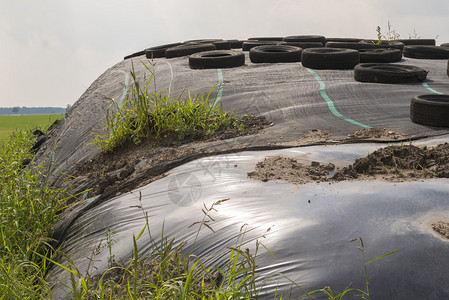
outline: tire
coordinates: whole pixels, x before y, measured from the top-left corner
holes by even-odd
[[[242,44],[247,40],[228,40],[230,43],[230,48],[233,49],[242,49]]]
[[[231,50],[231,43],[229,41],[225,40],[221,41],[218,41],[213,43],[216,47],[217,50]]]
[[[286,45],[295,46],[303,49],[310,48],[316,48],[323,47],[323,44],[320,42],[281,42],[277,44],[280,45]]]
[[[215,45],[217,51],[218,50],[230,50],[231,48],[231,44],[229,41],[220,39],[198,39],[200,40],[195,40],[185,41],[184,44],[203,44],[208,43],[206,44],[211,44]]]
[[[372,44],[385,47],[388,48],[394,48],[399,49],[402,51],[405,45],[403,43],[396,40],[382,40],[380,44],[378,44],[378,40],[363,40],[359,42],[363,44]]]
[[[404,46],[403,56],[410,58],[423,59],[449,59],[449,48],[445,47],[438,46],[422,45],[412,45],[408,46]]]
[[[367,63],[363,63],[358,65],[354,68],[354,77],[356,81],[363,82],[386,83],[397,84],[401,83],[405,83],[420,82],[425,80],[428,72],[418,67],[409,65],[397,64],[368,63]]]
[[[30,158],[22,160],[21,167],[22,168],[24,168],[29,165],[32,161],[32,159],[28,159]]]
[[[326,38],[324,36],[318,35],[301,35],[297,36],[288,36],[283,38],[283,41],[288,42],[319,42],[323,44],[323,46],[326,42]]]
[[[210,51],[199,52],[189,56],[189,65],[191,69],[210,69],[227,68],[231,68],[240,66],[244,65],[245,61],[245,56],[242,51],[230,50],[214,50]]]
[[[257,46],[270,45],[275,45],[279,42],[275,41],[261,41],[249,40],[244,42],[243,42],[242,46],[242,50],[244,51],[248,51],[252,48]]]
[[[30,152],[35,153],[37,153],[44,142],[46,142],[48,138],[47,136],[43,135],[44,136],[39,136],[33,146],[31,147]]]
[[[360,63],[388,63],[400,61],[402,58],[402,54],[401,50],[397,49],[391,49],[382,48],[378,49],[360,49],[358,50],[360,54]]]
[[[402,42],[405,45],[431,45],[435,46],[436,44],[436,43],[435,39],[400,39],[396,41]]]
[[[280,42],[278,41],[283,41],[283,37],[252,37],[247,39],[250,41],[276,41]]]
[[[203,43],[212,43],[218,41],[223,41],[223,39],[197,39],[193,40],[188,40],[183,42],[183,44],[190,44],[194,43],[192,44]]]
[[[415,123],[433,126],[444,127],[449,127],[449,95],[442,95],[430,94],[428,95],[424,95],[416,96],[411,99],[410,110],[410,117],[411,121]]]
[[[124,57],[124,60],[140,56],[145,55],[145,50],[143,50],[138,52],[137,52]]]
[[[145,50],[145,52],[146,58],[150,59],[155,58],[160,58],[165,57],[165,51],[169,48],[175,47],[183,44],[181,43],[171,43],[173,44],[168,44],[152,47]]]
[[[166,58],[170,58],[186,56],[199,52],[206,51],[216,50],[216,46],[212,44],[202,43],[198,44],[185,44],[167,49],[165,52]]]
[[[304,67],[315,69],[352,69],[358,64],[360,59],[360,55],[358,51],[352,49],[330,48],[325,47],[323,48],[310,48],[302,50],[301,60]]]
[[[355,49],[355,50],[366,49],[381,49],[390,48],[389,45],[379,45],[371,43],[351,42],[327,42],[325,46],[325,47],[336,48]]]
[[[32,134],[38,137],[41,136],[45,135],[41,130],[37,129],[33,131]]]
[[[251,62],[256,63],[271,63],[294,62],[301,62],[301,57],[302,49],[298,47],[287,45],[267,45],[261,46],[254,47],[249,51],[249,55]]]
[[[343,42],[348,43],[346,42],[353,43],[358,43],[364,39],[356,38],[326,38],[326,43],[329,42]]]

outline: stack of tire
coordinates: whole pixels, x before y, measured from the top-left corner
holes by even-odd
[[[302,35],[283,37],[264,37],[250,38],[246,41],[238,40],[227,41],[219,39],[193,40],[154,47],[128,55],[125,59],[143,55],[150,59],[163,57],[170,58],[185,56],[189,56],[189,66],[193,69],[202,69],[231,68],[244,65],[245,60],[244,52],[230,49],[240,48],[244,51],[249,51],[250,62],[257,63],[282,63],[301,62],[304,67],[314,69],[354,69],[354,77],[356,81],[365,82],[397,84],[404,83],[420,82],[425,80],[428,72],[416,66],[400,64],[390,64],[401,60],[403,55],[408,58],[421,59],[449,59],[449,49],[449,42],[436,47],[434,39],[415,39],[388,41],[381,41],[346,38],[327,38],[317,35]],[[410,109],[410,119],[415,123],[433,126],[440,126],[449,127],[449,95],[419,95],[411,99]],[[449,60],[446,69],[449,77]]]
[[[352,41],[344,45],[357,49],[360,53],[361,59],[361,63],[354,68],[354,77],[356,81],[362,82],[385,83],[395,84],[419,82],[426,80],[428,71],[412,65],[396,64],[389,63],[401,61],[403,52],[405,57],[406,49],[425,47],[435,47],[435,40],[431,39],[410,39],[406,40],[384,41],[379,42],[372,40],[362,40],[357,43]],[[331,42],[326,44],[326,47],[331,46],[342,46],[342,42]]]
[[[284,37],[282,42],[278,44],[284,45],[288,45],[295,46],[299,47],[303,49],[312,48],[317,48],[324,47],[326,40],[327,39],[323,36],[319,35],[302,35],[298,36],[290,36]]]
[[[186,56],[196,53],[204,51],[221,50],[230,50],[231,46],[230,42],[225,40],[219,39],[204,39],[200,40],[189,40],[179,45],[173,47],[169,47],[165,49],[165,58],[172,58]],[[147,59],[149,54],[153,50],[150,48],[146,50]]]
[[[231,41],[219,39],[203,39],[199,40],[189,40],[182,43],[173,43],[149,48],[144,51],[146,58],[151,59],[165,57],[168,59],[178,57],[189,56],[189,64],[192,69],[225,68],[230,68],[244,65],[245,61],[245,57],[242,51],[231,50],[231,48],[240,48],[243,42],[238,40],[233,40]],[[134,57],[137,55],[143,55],[139,52],[126,57],[125,59]]]
[[[421,81],[425,79],[427,73],[423,69],[419,70],[412,66],[386,66],[376,65],[376,63],[388,63],[400,61],[403,55],[412,58],[449,59],[449,44],[435,45],[435,39],[411,39],[387,41],[382,41],[347,38],[326,38],[320,35],[301,35],[297,36],[277,37],[254,37],[245,41],[237,40],[207,39],[186,41],[182,43],[173,43],[150,48],[128,55],[125,59],[143,55],[150,59],[163,57],[170,58],[185,56],[189,56],[189,64],[192,69],[217,68],[230,68],[240,66],[245,63],[245,55],[240,51],[230,50],[240,48],[244,51],[249,51],[250,60],[254,63],[302,62],[303,67],[315,69],[355,69],[354,77],[359,81],[366,82],[393,83],[400,83]],[[449,61],[447,73],[449,77]]]
[[[353,49],[359,51],[361,63],[388,63],[400,61],[402,58],[402,51],[404,44],[400,42],[396,41],[383,41],[380,43],[376,41],[370,40],[346,39],[327,39],[326,47],[334,48],[338,48]]]
[[[142,51],[140,51],[124,57],[124,59],[127,59],[139,56],[144,55],[149,59],[166,57],[167,58],[171,58],[185,56],[201,51],[220,50],[229,50],[232,48],[240,48],[242,43],[241,41],[235,40],[230,41],[226,40],[218,39],[203,39],[201,40],[189,40],[182,43],[180,42],[157,46],[148,48]]]
[[[279,41],[273,40],[252,40],[248,39],[248,40],[242,43],[242,50],[245,51],[250,51],[252,48],[260,46],[271,45],[276,45],[280,42]]]
[[[296,36],[294,37],[288,37],[284,38],[280,37],[254,37],[242,42],[242,51],[249,51],[249,57],[252,63],[285,63],[300,62],[302,58],[302,54],[303,48],[299,46],[310,47],[320,45],[322,48],[325,38],[321,36]],[[225,62],[224,56],[227,54],[214,51],[209,52],[201,52],[190,55],[189,60],[190,67],[194,69],[209,68],[219,68],[234,67],[243,64],[242,62],[233,64]],[[238,53],[227,53],[230,57],[233,56],[237,56]],[[238,54],[238,55],[244,58],[243,52]]]

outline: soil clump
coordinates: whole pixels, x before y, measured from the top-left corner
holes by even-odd
[[[247,173],[249,177],[256,180],[266,181],[271,180],[283,180],[295,184],[302,184],[310,182],[334,182],[346,180],[382,180],[395,182],[414,181],[432,178],[449,178],[449,143],[444,143],[432,148],[424,147],[417,147],[413,145],[388,146],[377,150],[363,158],[356,159],[354,163],[348,166],[335,170],[335,166],[330,163],[311,162],[310,166],[299,163],[296,159],[282,156],[269,157],[256,164],[255,171]]]
[[[431,224],[432,229],[441,237],[447,240],[449,240],[449,222],[440,220],[441,221],[437,221]]]
[[[371,141],[391,141],[402,140],[406,137],[403,134],[393,129],[387,128],[365,128],[355,131],[354,133],[347,136],[347,140],[354,142]]]

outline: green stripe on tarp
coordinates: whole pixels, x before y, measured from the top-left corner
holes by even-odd
[[[422,85],[427,89],[433,93],[440,95],[443,95],[443,93],[437,91],[432,88],[425,82],[424,81]]]
[[[121,107],[126,96],[128,89],[129,80],[129,76],[128,72],[122,71],[124,70],[114,70],[111,72],[116,73],[121,73],[125,75],[123,90],[122,95],[119,101],[119,107]]]
[[[318,82],[320,86],[320,93],[322,97],[326,102],[331,112],[336,116],[348,122],[361,127],[366,128],[372,128],[372,127],[361,123],[351,119],[339,113],[335,107],[333,102],[327,94],[325,90],[325,85],[317,73],[312,70],[308,68],[304,68],[310,73],[311,73]]]
[[[223,74],[221,69],[217,69],[218,81],[218,87],[217,96],[215,101],[213,105],[214,108],[221,100],[222,96],[222,94],[223,78]]]
[[[87,203],[91,203],[95,202],[98,198],[100,196],[94,196],[96,197],[89,198],[85,200]]]

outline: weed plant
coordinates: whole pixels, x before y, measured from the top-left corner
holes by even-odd
[[[398,40],[400,39],[400,35],[396,30],[392,29],[390,22],[388,20],[387,31],[384,33],[383,34],[380,26],[377,26],[376,30],[377,36],[377,41],[373,43],[380,45],[385,41]]]
[[[150,72],[150,76],[145,85],[141,86],[133,65],[131,70],[132,84],[122,105],[112,98],[106,98],[112,102],[106,113],[106,125],[104,129],[108,134],[105,138],[99,132],[95,136],[94,142],[103,151],[111,151],[129,142],[140,144],[143,139],[150,137],[160,138],[173,137],[183,140],[187,137],[196,137],[211,136],[217,131],[240,126],[238,121],[234,116],[232,112],[224,111],[221,104],[214,106],[216,98],[211,98],[211,93],[216,86],[212,87],[206,95],[199,95],[188,91],[186,96],[181,95],[175,98],[171,98],[161,90],[157,90],[155,82],[155,73],[148,65],[141,61],[145,68]]]
[[[26,158],[33,157],[29,151],[35,139],[29,131],[22,131],[14,134],[0,145],[0,255],[0,299],[29,299],[40,298],[49,292],[45,279],[48,264],[42,257],[48,255],[50,251],[49,242],[52,231],[50,226],[55,220],[58,213],[64,206],[65,201],[61,192],[49,189],[45,175],[46,171],[41,167],[23,168],[21,162]]]
[[[392,29],[392,27],[390,23],[390,21],[388,21],[387,26],[387,31],[383,34],[380,26],[376,26],[377,39],[374,43],[380,45],[384,41],[399,40],[400,38],[400,34],[394,29]],[[408,33],[409,39],[421,39],[421,36],[417,33],[415,29],[413,29],[413,33]],[[435,40],[438,39],[438,35],[436,35]]]

